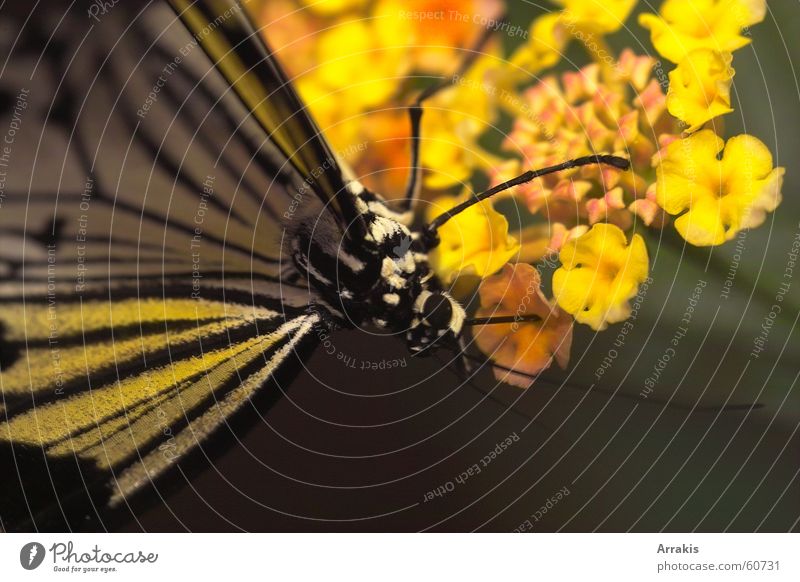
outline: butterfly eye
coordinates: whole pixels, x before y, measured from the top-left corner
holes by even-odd
[[[443,294],[437,293],[433,293],[425,301],[422,312],[422,319],[432,327],[439,329],[443,329],[449,326],[451,321],[453,312],[451,300]]]

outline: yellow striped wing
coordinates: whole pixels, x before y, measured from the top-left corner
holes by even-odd
[[[82,490],[72,479],[53,482],[50,494],[38,497],[27,511],[1,504],[5,523],[52,523],[54,506],[65,499],[69,501],[61,517],[68,524],[77,516],[98,518],[168,470],[220,428],[298,350],[309,344],[319,317],[286,307],[281,312],[251,305],[208,300],[147,298],[113,301],[97,299],[52,305],[34,299],[17,302],[0,311],[5,355],[16,354],[0,372],[5,417],[0,424],[0,447],[18,460],[40,457],[44,464],[62,468],[71,465],[84,481]],[[5,502],[20,498],[5,495]]]

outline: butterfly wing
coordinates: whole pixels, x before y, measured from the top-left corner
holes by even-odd
[[[84,14],[76,14],[34,38],[34,53],[25,61],[22,56],[5,67],[17,75],[17,85],[6,97],[12,102],[7,121],[14,122],[13,100],[26,83],[35,82],[20,116],[25,131],[19,132],[10,155],[13,167],[4,181],[4,211],[0,218],[5,243],[0,253],[8,271],[18,270],[22,252],[31,260],[44,260],[43,250],[52,237],[63,241],[56,252],[71,254],[71,264],[80,259],[88,279],[170,272],[189,273],[202,257],[204,270],[276,275],[281,255],[281,237],[300,207],[304,214],[326,214],[342,221],[331,204],[334,194],[288,159],[280,144],[295,139],[286,136],[298,128],[287,125],[266,132],[256,117],[248,110],[193,37],[167,7],[159,3],[137,11],[132,6],[118,7],[99,23],[80,28]],[[35,126],[36,116],[48,119],[46,124]],[[325,175],[338,174],[338,167],[330,167]],[[278,101],[285,97],[283,92],[272,95]],[[303,153],[310,164],[314,154]],[[325,144],[318,134],[313,143]],[[297,117],[308,119],[301,108]],[[325,165],[327,157],[313,163]]]
[[[313,338],[312,329],[318,322],[318,315],[219,301],[180,299],[133,298],[125,300],[92,299],[59,304],[58,348],[52,347],[51,310],[46,306],[20,308],[18,303],[3,310],[2,320],[7,329],[19,330],[6,336],[6,346],[17,349],[21,355],[3,370],[4,422],[0,423],[0,450],[6,463],[17,470],[7,475],[3,500],[3,521],[7,528],[75,529],[103,520],[108,510],[124,505],[130,496],[177,465],[181,459],[232,418],[269,379],[273,400],[283,389],[274,374]]]
[[[5,151],[0,212],[0,364],[0,453],[9,478],[3,479],[0,506],[3,527],[13,529],[94,527],[83,519],[103,519],[110,508],[124,506],[131,495],[178,464],[239,410],[266,383],[274,398],[281,394],[277,375],[289,374],[293,353],[313,347],[318,316],[308,312],[308,303],[321,301],[287,261],[284,247],[294,209],[331,216],[330,223],[341,221],[319,182],[310,191],[304,169],[285,152],[290,126],[271,128],[256,116],[165,3],[125,3],[95,22],[83,12],[31,11],[19,38],[6,40],[9,58],[2,73],[4,113],[0,127],[14,127],[13,144]],[[264,68],[249,86],[281,84]],[[268,101],[285,96],[263,89]]]
[[[204,49],[240,99],[294,167],[307,179],[308,186],[322,199],[333,207],[342,227],[360,223],[361,218],[343,181],[344,171],[313,119],[307,114],[304,106],[278,61],[272,57],[273,53],[256,29],[237,0],[168,0],[195,39]]]

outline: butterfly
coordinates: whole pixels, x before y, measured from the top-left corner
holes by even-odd
[[[268,392],[270,403],[282,396],[276,379],[293,376],[293,361],[306,358],[324,335],[342,327],[372,326],[403,335],[410,354],[427,355],[443,347],[458,350],[465,327],[476,323],[439,282],[428,263],[428,253],[438,244],[437,229],[466,208],[499,192],[551,172],[598,162],[626,170],[628,161],[611,155],[589,156],[525,174],[471,198],[424,225],[414,227],[414,205],[420,190],[419,137],[424,103],[447,83],[428,88],[408,109],[412,131],[412,169],[403,199],[393,204],[360,183],[327,143],[265,40],[235,0],[172,0],[118,5],[102,11],[42,15],[7,51],[12,57],[3,75],[5,109],[17,128],[0,157],[3,173],[0,213],[0,378],[3,398],[0,404],[0,462],[18,477],[4,481],[0,513],[4,529],[68,529],[97,527],[91,521],[119,508],[214,435],[259,393]]]

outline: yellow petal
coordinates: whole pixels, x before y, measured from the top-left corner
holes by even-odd
[[[705,199],[693,205],[691,209],[675,220],[675,227],[684,239],[696,246],[708,246],[722,244],[726,240],[724,224],[722,224],[719,205]]]
[[[670,214],[677,214],[688,208],[694,198],[703,195],[713,195],[713,192],[700,192],[709,185],[700,179],[701,169],[706,171],[716,160],[716,156],[724,146],[724,141],[711,130],[702,130],[685,139],[676,140],[667,147],[666,152],[657,169],[657,181],[656,202]]]
[[[438,231],[440,243],[430,255],[431,266],[443,282],[450,283],[460,275],[471,274],[483,278],[496,272],[519,252],[520,246],[518,241],[508,234],[508,223],[504,216],[496,211],[488,200],[471,206],[445,223]],[[428,214],[431,219],[461,202],[465,197],[441,197],[433,202]]]
[[[670,113],[686,123],[690,132],[698,129],[708,121],[718,116],[732,112],[730,97],[730,89],[734,72],[730,65],[732,61],[732,53],[722,53],[709,49],[698,49],[690,53],[681,62],[676,69],[669,73],[670,84],[667,99],[667,107]]]
[[[560,0],[557,2],[565,7],[561,17],[567,26],[602,35],[615,32],[623,26],[633,8],[638,0]]]
[[[783,168],[773,168],[772,156],[767,147],[754,136],[742,135],[729,139],[726,146],[711,130],[703,130],[669,145],[657,169],[656,201],[668,213],[676,215],[686,212],[675,221],[676,230],[690,243],[699,246],[717,245],[733,238],[742,229],[762,224],[766,213],[774,210],[781,201]],[[724,145],[724,151],[721,162],[717,157]]]
[[[638,235],[634,235],[629,245],[624,233],[619,227],[611,224],[596,224],[585,234],[565,243],[560,252],[562,266],[553,274],[553,290],[558,305],[567,312],[572,314],[579,323],[584,323],[596,330],[602,330],[609,324],[625,320],[631,312],[629,301],[637,292],[639,285],[646,280],[649,271],[648,256],[643,239]]]
[[[660,55],[677,64],[694,50],[705,48],[725,52],[731,52],[750,43],[750,39],[742,34],[744,28],[762,21],[766,12],[766,0],[665,0],[661,7],[660,15],[642,14],[639,19],[640,24],[651,31],[651,40]]]
[[[362,8],[367,4],[367,0],[300,0],[300,3],[313,11],[323,15],[335,15],[350,10],[354,10]]]
[[[571,37],[562,24],[562,16],[558,13],[549,13],[535,19],[530,28],[527,42],[521,46],[513,53],[508,70],[512,83],[528,80],[532,76],[548,68],[555,66],[560,60],[564,50]]]

